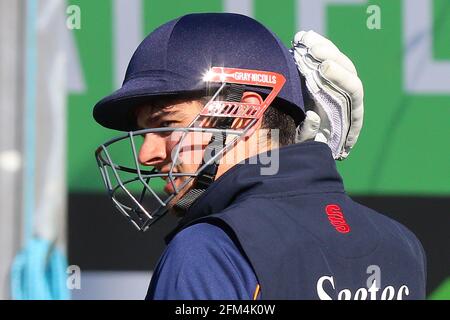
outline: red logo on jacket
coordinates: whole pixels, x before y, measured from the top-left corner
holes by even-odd
[[[328,218],[331,224],[338,232],[343,233],[348,233],[350,232],[350,228],[345,219],[341,209],[338,205],[334,204],[330,204],[326,206],[325,210],[328,216]]]

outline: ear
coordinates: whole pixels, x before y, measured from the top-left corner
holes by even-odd
[[[264,100],[258,93],[254,92],[245,91],[242,96],[241,101],[243,103],[249,103],[253,104],[260,105]]]
[[[248,103],[258,105],[260,105],[264,100],[258,93],[254,92],[247,91],[245,92],[244,92],[242,97],[241,100],[242,103]],[[262,123],[262,116],[249,130],[246,134],[245,137],[246,138],[250,137],[255,131],[261,127]],[[236,129],[244,127],[248,122],[252,120],[248,119],[246,120],[240,120],[232,126]]]

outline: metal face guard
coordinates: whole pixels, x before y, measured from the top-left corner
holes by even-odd
[[[119,137],[110,140],[99,146],[95,152],[95,155],[107,193],[119,211],[128,220],[140,231],[145,231],[168,211],[168,206],[175,196],[184,190],[193,179],[198,178],[203,169],[214,162],[218,162],[223,156],[228,151],[248,133],[250,129],[263,115],[266,110],[278,94],[285,83],[285,79],[283,75],[271,72],[253,70],[217,67],[212,67],[204,77],[204,82],[212,82],[221,83],[220,87],[201,111],[191,122],[187,127],[170,127],[143,129],[129,132]],[[203,160],[195,172],[187,173],[174,172],[175,165],[180,161],[180,148],[189,133],[200,132],[213,134],[224,134],[233,138],[217,150],[209,157],[203,156]],[[171,156],[171,164],[168,172],[160,172],[155,168],[145,167],[138,162],[138,138],[150,133],[170,135],[176,132],[179,134],[179,140]],[[271,88],[270,92],[260,105],[237,102],[223,101],[219,99],[227,84],[235,84]],[[231,121],[238,119],[248,119],[246,126],[239,129],[221,129],[215,128],[215,123],[227,118]],[[121,158],[124,148],[119,148],[119,153],[113,154],[112,150],[117,145],[126,143],[131,150],[130,159],[127,163],[116,163],[115,158]],[[157,191],[156,183],[162,179],[171,184],[174,191],[170,194],[164,195]],[[174,180],[185,176],[183,183],[177,187]]]

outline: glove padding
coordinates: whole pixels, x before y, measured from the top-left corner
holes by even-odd
[[[296,142],[302,142],[308,140],[313,140],[327,143],[332,151],[333,157],[338,160],[346,159],[356,142],[363,124],[363,86],[357,75],[356,69],[350,59],[341,52],[331,41],[312,31],[300,31],[295,35],[291,51],[300,73],[304,78],[306,88],[312,103],[305,104],[306,112],[306,117],[302,124],[297,130]]]

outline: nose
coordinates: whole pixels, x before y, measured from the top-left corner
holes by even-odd
[[[165,138],[157,134],[153,133],[149,133],[144,136],[144,141],[139,151],[138,158],[139,162],[143,165],[151,166],[155,166],[162,163],[166,161],[167,156]]]

